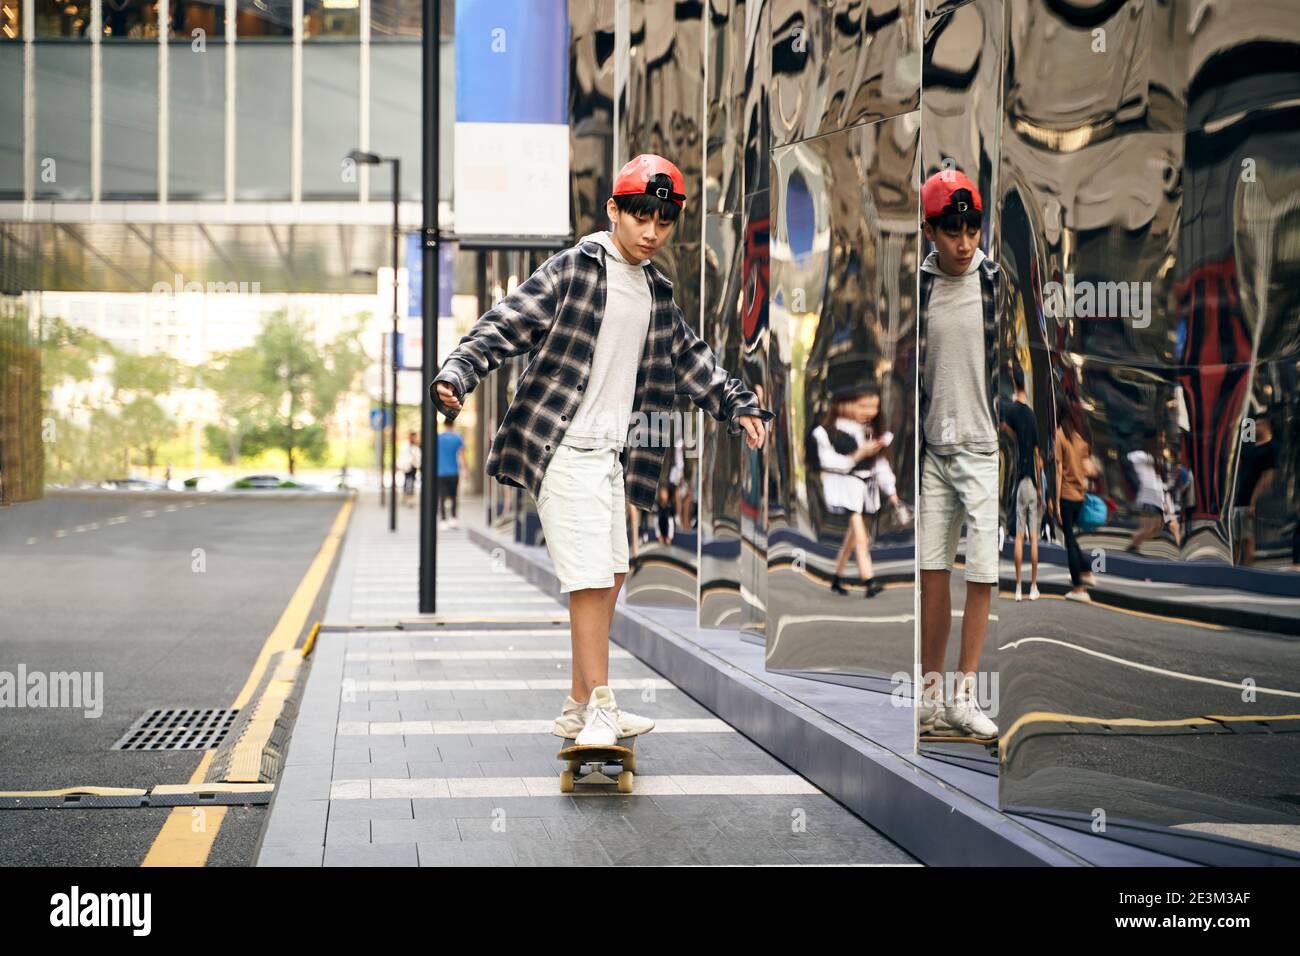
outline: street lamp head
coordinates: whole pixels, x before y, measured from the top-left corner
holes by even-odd
[[[383,161],[381,157],[375,153],[358,150],[351,150],[347,158],[351,159],[354,163],[368,165],[378,164]]]

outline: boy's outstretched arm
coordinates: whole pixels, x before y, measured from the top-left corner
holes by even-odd
[[[676,393],[689,396],[694,403],[718,421],[727,423],[729,436],[748,433],[752,448],[757,426],[774,418],[774,413],[759,407],[756,395],[739,379],[728,375],[727,371],[718,365],[715,354],[707,344],[699,338],[685,321],[680,307],[674,306],[673,365],[676,378]],[[759,419],[759,422],[741,420],[746,418]]]
[[[449,354],[431,384],[431,396],[437,409],[445,414],[458,408],[444,404],[438,393],[438,383],[447,383],[458,402],[474,389],[486,374],[499,366],[506,358],[532,351],[541,343],[552,325],[555,314],[556,261],[554,257],[542,265],[528,278],[482,316]]]

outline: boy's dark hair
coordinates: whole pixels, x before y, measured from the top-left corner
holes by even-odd
[[[618,209],[622,212],[645,216],[651,216],[657,213],[661,222],[675,222],[682,208],[672,201],[648,194],[631,194],[629,195],[617,195],[612,197]]]
[[[1013,370],[1013,378],[1016,390],[1024,390],[1026,386],[1026,379],[1023,369],[1016,365]]]
[[[955,191],[952,195],[953,202],[964,201],[969,207],[963,212],[947,212],[927,218],[926,222],[934,228],[950,233],[957,232],[962,225],[971,228],[982,228],[982,212],[974,208],[973,199],[969,190],[962,189]]]

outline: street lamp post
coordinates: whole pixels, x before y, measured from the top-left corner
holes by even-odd
[[[393,214],[392,239],[392,289],[393,293],[392,324],[392,336],[389,350],[391,357],[391,410],[392,414],[390,444],[390,486],[389,491],[390,531],[396,532],[397,522],[396,465],[397,457],[398,406],[397,397],[399,363],[398,349],[399,325],[399,273],[401,233],[400,228],[400,172],[401,162],[399,157],[382,157],[374,153],[352,150],[347,157],[359,165],[377,165],[384,162],[392,164],[392,192]],[[382,494],[382,472],[380,482]]]
[[[421,175],[423,218],[422,229],[422,319],[424,328],[422,366],[422,459],[425,477],[420,496],[419,571],[419,613],[436,614],[438,471],[437,415],[430,397],[433,377],[437,374],[438,334],[440,315],[439,274],[442,238],[439,213],[440,159],[439,150],[440,100],[441,0],[422,0],[422,162]]]

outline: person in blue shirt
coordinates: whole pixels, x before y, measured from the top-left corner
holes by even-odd
[[[442,432],[438,435],[437,456],[437,476],[440,505],[440,528],[457,527],[457,491],[460,472],[466,468],[464,447],[465,443],[457,432],[453,423],[444,418]],[[448,501],[451,507],[451,519],[447,518]]]

